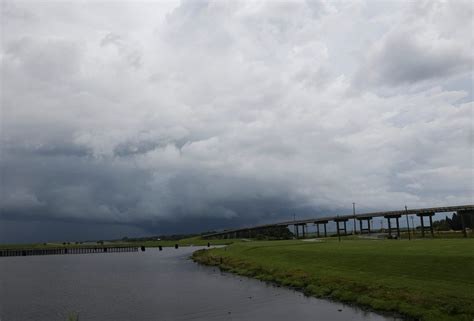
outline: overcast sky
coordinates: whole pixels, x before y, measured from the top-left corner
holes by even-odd
[[[0,242],[100,238],[199,231],[291,219],[294,213],[299,217],[351,213],[353,201],[361,211],[467,204],[474,203],[473,142],[473,3],[469,1],[262,1],[1,1],[1,145]]]

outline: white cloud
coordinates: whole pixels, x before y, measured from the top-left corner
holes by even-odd
[[[121,222],[143,222],[149,220],[175,220],[205,217],[253,221],[278,218],[291,208],[338,209],[350,206],[353,200],[367,209],[380,209],[456,203],[472,203],[473,183],[472,100],[459,102],[469,96],[457,82],[473,82],[466,74],[472,74],[472,34],[459,31],[469,19],[459,2],[422,6],[405,3],[388,8],[369,2],[334,3],[316,2],[250,2],[186,1],[179,3],[45,3],[7,2],[1,55],[2,61],[2,198],[12,200],[1,213],[8,216],[48,215],[54,217]],[[41,213],[25,207],[26,201],[8,196],[23,190],[42,205]]]
[[[427,1],[429,2],[412,2],[405,8],[406,14],[394,24],[381,38],[368,48],[365,63],[360,66],[356,81],[377,86],[387,86],[410,85],[422,82],[431,81],[431,85],[441,82],[445,82],[454,76],[472,74],[474,44],[473,23],[473,6],[469,1],[460,1],[455,3]]]

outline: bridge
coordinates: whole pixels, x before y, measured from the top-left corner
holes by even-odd
[[[399,220],[403,215],[408,216],[417,216],[420,220],[422,237],[425,237],[425,232],[429,231],[432,237],[434,235],[432,218],[436,213],[451,212],[456,212],[461,218],[464,237],[467,237],[465,222],[466,215],[474,215],[474,205],[461,205],[459,206],[452,206],[414,209],[407,209],[392,211],[363,213],[348,215],[340,215],[307,219],[288,221],[242,228],[226,230],[202,236],[206,239],[219,238],[250,238],[254,237],[266,229],[278,227],[286,227],[293,226],[295,231],[295,238],[306,237],[308,224],[314,224],[317,228],[317,237],[320,237],[322,233],[327,238],[327,224],[335,221],[337,236],[348,235],[346,223],[350,220],[353,220],[354,226],[354,230],[357,234],[357,226],[356,221],[359,222],[359,234],[371,233],[371,220],[375,217],[382,217],[387,220],[389,238],[392,237],[392,230],[396,231],[397,237],[400,237],[400,227]],[[392,229],[392,223],[395,219],[395,225]],[[322,225],[323,231],[319,230]],[[425,221],[428,217],[428,222]]]
[[[134,246],[114,246],[100,247],[95,246],[91,247],[71,247],[49,248],[24,248],[0,249],[0,257],[19,256],[55,255],[74,254],[108,253],[131,252],[138,252],[138,247]],[[141,249],[143,251],[146,249],[142,246]]]

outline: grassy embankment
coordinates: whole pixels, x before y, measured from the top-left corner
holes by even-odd
[[[398,313],[415,319],[428,320],[461,320],[472,321],[474,317],[474,239],[434,239],[406,241],[402,240],[345,240],[341,242],[331,239],[320,242],[286,241],[252,242],[236,243],[226,248],[196,251],[193,256],[194,260],[203,264],[219,266],[224,270],[287,286],[298,288],[309,295],[347,302],[377,310]]]
[[[41,249],[64,248],[98,248],[120,246],[133,246],[138,247],[142,246],[149,247],[156,247],[160,246],[167,247],[173,247],[176,243],[180,246],[206,246],[208,242],[212,245],[228,245],[241,240],[223,239],[204,240],[199,237],[194,237],[178,240],[161,240],[128,242],[118,241],[110,242],[106,241],[102,244],[98,244],[94,242],[85,242],[81,244],[69,243],[70,244],[56,243],[45,243],[23,244],[0,244],[0,249],[15,249],[19,250],[24,249]]]

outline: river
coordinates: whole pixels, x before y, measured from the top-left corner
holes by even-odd
[[[259,281],[221,272],[216,268],[200,266],[188,258],[197,247],[182,247],[180,248],[148,249],[144,252],[97,254],[15,257],[0,258],[0,321],[66,321],[67,315],[73,311],[79,313],[80,321],[133,321],[214,320],[281,321],[296,320],[326,321],[367,320],[374,321],[395,319],[338,303],[307,297],[293,290],[266,284]]]

